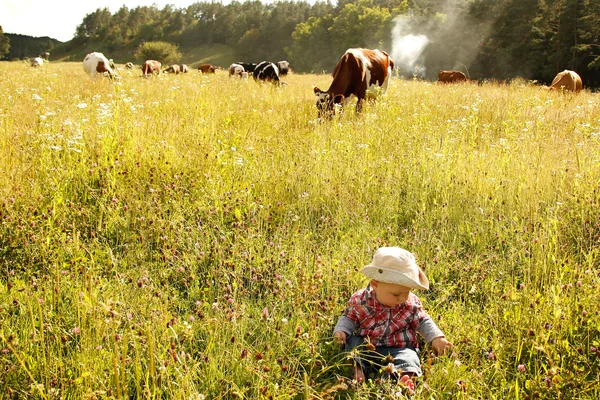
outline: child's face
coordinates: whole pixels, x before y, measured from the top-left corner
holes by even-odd
[[[411,288],[395,284],[386,283],[373,280],[371,282],[371,286],[375,294],[378,301],[382,304],[387,307],[394,307],[406,301],[411,291]]]

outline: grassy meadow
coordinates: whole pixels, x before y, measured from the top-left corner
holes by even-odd
[[[312,85],[328,89],[330,75],[289,75],[283,88],[229,79],[225,70],[205,77],[197,72],[142,80],[140,71],[123,71],[118,83],[86,76],[80,63],[50,63],[36,70],[23,63],[0,62],[0,399],[391,399],[405,396],[394,382],[376,379],[359,386],[352,384],[349,358],[332,341],[332,329],[350,294],[368,283],[357,271],[369,263],[376,248],[389,244],[413,251],[432,284],[429,292],[417,292],[425,307],[455,346],[453,355],[436,357],[426,345],[421,352],[424,376],[418,380],[414,399],[596,399],[600,397],[600,96],[585,91],[577,95],[549,92],[522,80],[508,85],[444,85],[393,79],[387,94],[357,116],[352,106],[331,121],[318,122]]]

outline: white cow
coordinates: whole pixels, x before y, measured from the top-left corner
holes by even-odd
[[[43,65],[44,63],[44,62],[43,58],[39,57],[35,57],[31,62],[31,66],[34,67],[38,67]]]
[[[232,76],[241,77],[241,76],[244,71],[244,67],[236,63],[234,63],[230,65],[228,69],[229,71],[229,77],[231,78]]]
[[[111,78],[116,76],[116,74],[111,66],[109,61],[102,53],[98,52],[92,52],[87,55],[84,59],[83,64],[84,71],[93,77],[97,74],[102,74],[107,73]]]

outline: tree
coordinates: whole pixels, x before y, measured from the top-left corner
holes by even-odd
[[[10,40],[6,35],[5,37],[4,32],[2,26],[0,26],[0,58],[4,57],[9,52],[10,46]]]
[[[155,42],[146,42],[139,45],[133,55],[136,59],[142,62],[146,60],[157,60],[166,65],[167,64],[175,63],[181,59],[182,55],[179,51],[177,45],[170,43],[159,41]]]

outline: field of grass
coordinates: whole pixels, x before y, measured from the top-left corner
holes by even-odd
[[[282,88],[230,79],[224,71],[206,77],[196,72],[142,80],[139,71],[125,72],[117,83],[85,76],[80,63],[51,63],[35,70],[20,63],[0,63],[0,396],[4,399],[158,398],[165,399],[385,399],[403,397],[392,381],[375,379],[360,386],[352,385],[350,361],[331,340],[332,329],[350,294],[367,284],[359,272],[380,245],[402,246],[412,251],[432,282],[430,292],[418,292],[427,310],[455,346],[454,354],[436,358],[425,344],[421,353],[424,375],[417,383],[415,399],[594,399],[600,397],[600,315],[600,96],[585,92],[575,95],[544,91],[523,81],[508,86],[444,85],[394,79],[385,97],[356,116],[351,107],[330,122],[317,121],[313,85],[326,89],[332,78],[325,75],[290,75]]]

